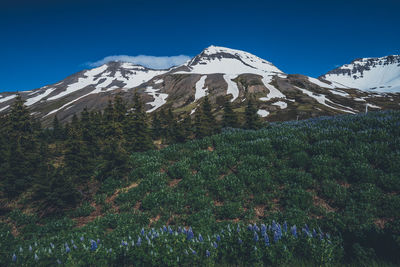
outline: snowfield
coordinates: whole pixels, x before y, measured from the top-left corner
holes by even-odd
[[[205,74],[203,77],[202,75],[197,83],[196,81],[195,89],[196,87],[195,96],[195,101],[196,101],[201,98],[205,96],[206,96],[207,92],[207,88],[204,88],[205,82],[205,81],[207,77]]]

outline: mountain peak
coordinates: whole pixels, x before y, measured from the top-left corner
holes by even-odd
[[[347,87],[360,89],[365,91],[384,92],[389,92],[391,93],[400,92],[400,55],[388,55],[390,56],[366,58],[359,58],[354,60],[349,63],[330,71],[321,77],[321,78],[329,81],[338,83]]]
[[[269,75],[283,72],[280,70],[270,62],[260,58],[250,53],[240,50],[211,45],[203,50],[200,54],[196,56],[185,64],[189,69],[182,71],[183,73],[188,72],[193,73],[204,74],[221,73],[235,75],[246,73],[249,73],[261,75]]]

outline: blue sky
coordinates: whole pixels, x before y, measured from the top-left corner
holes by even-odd
[[[398,13],[400,9],[400,1],[345,0],[307,1],[257,1],[253,0],[239,1],[202,1],[115,0],[111,1],[101,0],[1,0],[0,5],[0,91],[29,90],[59,81],[76,72],[90,67],[89,63],[101,60],[105,57],[119,55],[136,56],[140,55],[169,57],[181,55],[194,56],[210,45],[224,46],[244,50],[272,62],[285,73],[299,73],[316,77],[338,66],[360,57],[374,57],[400,53],[400,23]]]

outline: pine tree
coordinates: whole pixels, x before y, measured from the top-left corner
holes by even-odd
[[[196,138],[202,138],[208,135],[209,134],[209,130],[205,124],[205,120],[206,120],[201,106],[199,106],[196,108],[195,115],[195,121],[194,125],[195,133]]]
[[[193,133],[193,129],[191,116],[190,115],[186,115],[188,116],[185,116],[182,122],[182,127],[184,131],[185,139],[185,140],[189,140],[191,137]]]
[[[176,120],[171,108],[170,107],[167,111],[165,118],[166,129],[164,138],[165,138],[168,143],[175,142],[176,135],[176,131],[177,125]]]
[[[64,140],[65,136],[64,133],[65,133],[63,128],[59,121],[57,116],[54,116],[52,124],[52,139],[56,141]]]
[[[161,136],[163,130],[162,128],[161,121],[157,112],[153,116],[151,129],[152,133],[153,140],[154,139],[159,139]]]
[[[254,102],[252,97],[249,97],[249,98],[245,111],[245,123],[244,128],[249,129],[258,129],[262,126],[261,125],[260,119],[257,113],[257,109]]]
[[[227,98],[225,98],[225,100],[223,108],[223,114],[222,127],[230,127],[235,128],[239,127],[238,119],[237,115],[233,110],[231,105],[231,101]]]
[[[152,141],[151,136],[150,130],[147,123],[147,116],[143,104],[139,95],[136,92],[134,96],[133,106],[133,110],[129,113],[127,126],[129,149],[131,151],[145,151],[154,148],[154,145]]]
[[[35,128],[35,123],[19,94],[18,93],[13,104],[10,112],[5,121],[4,129],[7,133],[6,141],[8,145],[8,150],[5,163],[3,163],[3,169],[5,174],[4,183],[4,187],[9,197],[13,197],[18,195],[31,185],[34,175],[37,170],[38,160],[38,153],[36,137],[37,133],[35,130],[39,130],[41,128]]]
[[[114,116],[116,121],[122,124],[124,124],[126,119],[127,109],[126,105],[123,100],[120,94],[117,94],[114,100],[114,110],[115,114]]]
[[[92,159],[90,152],[87,146],[87,143],[82,140],[81,129],[70,126],[69,129],[68,139],[66,140],[65,147],[65,171],[67,176],[72,178],[72,181],[85,182],[89,180],[93,172]]]
[[[205,96],[202,103],[199,107],[196,108],[195,117],[195,132],[196,138],[202,138],[209,135],[215,134],[218,130],[218,126],[215,119],[213,113],[212,115],[211,105],[209,101],[208,96]]]

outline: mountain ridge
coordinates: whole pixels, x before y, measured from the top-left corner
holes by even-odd
[[[138,92],[144,101],[147,112],[151,113],[162,108],[172,108],[177,114],[186,113],[192,114],[201,98],[208,94],[214,106],[214,112],[218,116],[222,97],[228,97],[239,112],[248,95],[256,97],[259,115],[267,120],[286,120],[301,117],[305,118],[326,115],[363,112],[366,105],[374,109],[397,109],[400,97],[395,88],[388,84],[390,91],[361,89],[344,84],[342,76],[358,75],[354,80],[361,81],[366,74],[378,68],[399,64],[400,56],[390,56],[379,58],[354,59],[351,64],[344,65],[317,78],[302,75],[286,74],[270,62],[245,51],[210,45],[199,54],[181,65],[162,70],[152,69],[136,64],[119,61],[110,61],[98,67],[78,72],[56,83],[32,90],[21,92],[22,97],[34,114],[47,124],[56,114],[62,122],[69,121],[73,115],[81,112],[85,107],[91,110],[103,110],[107,102],[116,94],[121,94],[126,102],[130,103],[134,92]],[[0,112],[7,112],[15,97],[15,92],[0,93]],[[393,84],[397,85],[396,71],[398,71],[399,89],[400,93],[400,68],[395,67],[388,75],[394,79]],[[342,79],[335,79],[338,75]],[[280,102],[277,109],[276,102]]]

